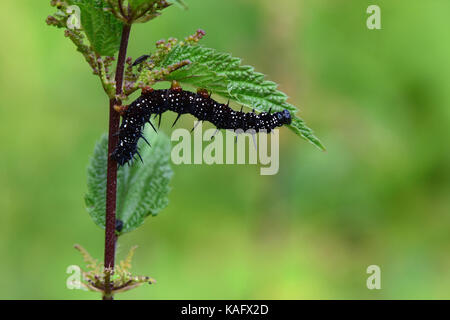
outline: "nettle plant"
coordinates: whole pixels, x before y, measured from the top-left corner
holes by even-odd
[[[146,283],[154,283],[153,278],[132,275],[130,271],[134,247],[126,259],[115,265],[115,251],[117,239],[123,234],[134,230],[143,224],[146,217],[157,215],[168,203],[169,183],[172,176],[170,161],[171,144],[169,139],[161,132],[157,133],[150,119],[150,115],[160,115],[167,110],[192,114],[200,120],[210,121],[219,129],[234,129],[240,126],[246,129],[271,129],[285,124],[298,135],[321,149],[322,144],[300,118],[295,115],[297,109],[286,101],[288,96],[277,90],[276,83],[265,80],[264,74],[255,72],[251,66],[242,66],[240,59],[197,44],[206,33],[201,30],[181,41],[173,38],[158,41],[153,51],[134,60],[127,56],[127,48],[132,24],[145,23],[161,15],[162,11],[174,3],[185,8],[185,4],[180,0],[52,0],[50,5],[57,8],[57,13],[47,18],[47,24],[63,29],[65,36],[71,40],[90,66],[94,75],[98,76],[109,99],[109,131],[98,142],[88,167],[87,192],[85,199],[87,210],[95,223],[105,230],[105,252],[103,264],[94,259],[79,245],[74,246],[83,254],[86,264],[81,284],[87,288],[102,294],[103,299],[113,299],[114,294],[132,289]],[[210,93],[254,110],[247,113],[234,111],[226,105],[213,101]],[[124,104],[133,93],[140,89],[143,95],[128,106]],[[172,83],[171,89],[153,90],[152,86],[161,82]],[[180,85],[198,89],[197,93],[182,90]],[[148,121],[155,130],[143,129]],[[145,146],[141,141],[151,141],[152,147]],[[143,162],[131,161],[136,154]]]

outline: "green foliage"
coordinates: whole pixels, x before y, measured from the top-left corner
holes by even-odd
[[[140,9],[143,7],[151,7],[161,1],[159,0],[129,0],[129,3],[133,11],[134,9],[135,11]],[[169,3],[174,3],[181,6],[185,8],[187,7],[185,3],[181,0],[174,0],[172,1],[166,1]]]
[[[184,9],[188,9],[188,7],[186,3],[182,0],[172,0],[174,1],[169,1],[169,2],[177,4],[179,6]]]
[[[161,14],[161,11],[170,6],[173,3],[171,1],[161,0],[130,0],[126,1],[122,0],[103,0],[108,3],[109,9],[116,17],[118,19],[128,24],[140,23],[144,23],[149,21],[157,17]]]
[[[227,78],[207,68],[202,64],[198,62],[194,62],[183,68],[177,70],[171,73],[164,78],[170,81],[175,80],[181,82],[200,88],[205,88],[211,90],[215,93],[224,95],[222,94],[227,91]]]
[[[53,15],[48,16],[46,20],[47,24],[64,30],[65,35],[73,42],[90,66],[94,74],[100,78],[104,90],[110,99],[119,99],[126,100],[127,94],[130,94],[138,88],[131,79],[132,89],[125,92],[124,96],[118,97],[115,96],[115,75],[111,68],[114,55],[116,54],[120,46],[121,36],[124,24],[143,23],[158,17],[165,8],[169,7],[173,3],[163,0],[132,0],[128,1],[106,0],[51,0],[50,5],[57,8],[57,12]],[[72,5],[78,6],[80,13],[81,27],[74,28],[68,25],[68,21],[74,20]],[[183,1],[174,1],[179,5],[183,6]]]
[[[166,67],[182,60],[190,60],[191,64],[183,68],[176,70],[166,77],[165,80],[174,80],[191,85],[211,90],[215,93],[261,112],[290,110],[293,120],[290,129],[319,148],[323,150],[324,148],[319,139],[315,137],[311,129],[307,127],[303,120],[295,115],[297,109],[286,101],[288,97],[282,92],[277,90],[277,84],[273,82],[265,80],[265,76],[261,73],[255,72],[253,67],[249,66],[242,66],[239,58],[232,57],[230,54],[217,52],[216,50],[199,46],[184,45],[180,43],[173,48],[167,55],[165,59],[162,63],[162,67]]]
[[[101,0],[79,0],[73,2],[81,8],[81,21],[82,27],[88,38],[92,47],[96,53],[102,56],[113,56],[118,51],[120,44],[121,33],[123,25],[111,12],[104,10],[108,7],[105,2]]]
[[[158,1],[159,0],[129,0],[129,3],[133,11],[138,9],[142,6],[148,6],[152,5]]]
[[[144,146],[142,140],[140,146],[141,154],[144,164],[119,167],[118,171],[117,190],[117,218],[123,221],[123,227],[121,233],[132,231],[142,224],[147,216],[157,214],[168,205],[169,182],[173,174],[169,164],[170,154],[170,143],[167,137],[162,133],[156,134],[145,129],[146,139],[152,142],[152,148]],[[107,152],[108,140],[105,134],[96,146],[88,168],[88,178],[87,183],[88,191],[85,197],[85,202],[89,213],[94,222],[101,227],[105,227],[107,160]]]
[[[151,141],[152,147],[144,147],[145,142],[140,141],[140,148],[144,164],[125,166],[118,171],[118,197],[117,218],[122,220],[124,224],[122,232],[129,232],[140,226],[148,215],[156,215],[168,205],[168,194],[170,191],[169,183],[173,174],[170,164],[170,159],[171,145],[169,139],[161,132],[157,134],[147,127],[145,134],[147,140]]]

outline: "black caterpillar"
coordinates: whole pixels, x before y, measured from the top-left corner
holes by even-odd
[[[136,154],[140,157],[137,146],[138,141],[141,137],[148,143],[143,136],[142,131],[148,121],[156,132],[156,130],[150,120],[151,115],[159,115],[159,121],[160,123],[162,113],[168,110],[179,113],[172,127],[173,127],[182,114],[191,114],[201,121],[209,121],[219,129],[241,130],[246,131],[252,128],[256,132],[263,130],[269,132],[275,128],[287,124],[291,124],[291,116],[288,110],[272,113],[274,114],[264,112],[259,114],[252,112],[247,113],[240,111],[235,111],[226,104],[221,104],[211,99],[207,91],[201,89],[196,93],[182,90],[178,84],[174,83],[170,89],[154,90],[153,89],[143,90],[142,95],[133,102],[127,107],[123,107],[122,114],[123,118],[118,135],[119,135],[119,143],[110,157],[120,165],[128,163]]]

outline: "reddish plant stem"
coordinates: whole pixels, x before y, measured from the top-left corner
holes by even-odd
[[[117,146],[119,137],[115,134],[119,131],[120,118],[120,114],[114,110],[114,105],[122,103],[114,99],[110,99],[109,108],[109,133],[108,152],[107,175],[106,206],[105,237],[104,266],[110,270],[114,270],[116,239],[115,229],[116,221],[116,205],[117,183],[117,162],[111,159],[109,156]],[[131,29],[131,25],[124,24],[122,34],[120,47],[116,69],[115,81],[116,83],[116,95],[121,95],[123,85],[124,71],[128,42]],[[103,300],[113,300],[112,290],[110,280],[110,272],[107,272],[105,278],[105,290]]]

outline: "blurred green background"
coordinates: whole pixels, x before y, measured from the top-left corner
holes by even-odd
[[[450,298],[450,152],[449,143],[450,109],[450,2],[446,0],[347,1],[289,0],[187,0],[190,10],[184,11],[174,6],[153,22],[133,28],[129,54],[135,58],[153,49],[155,40],[172,36],[182,38],[201,27],[208,33],[201,44],[232,53],[280,84],[280,89],[289,94],[291,103],[300,106],[302,116],[327,146],[327,152],[321,152],[286,129],[281,129],[280,172],[274,176],[260,176],[258,166],[175,166],[169,205],[159,216],[150,218],[144,226],[120,239],[117,258],[122,258],[133,244],[140,245],[135,257],[134,272],[157,278],[158,283],[120,295],[117,299],[313,299]],[[82,258],[73,248],[74,243],[81,244],[99,259],[103,258],[103,231],[93,224],[84,207],[83,197],[86,190],[86,167],[95,143],[107,128],[107,101],[99,82],[61,30],[46,26],[45,18],[54,11],[46,1],[0,1],[0,27],[2,34],[0,53],[1,148],[0,165],[0,298],[43,299],[99,299],[98,294],[66,289],[66,268],[73,264],[83,265]],[[371,4],[381,5],[383,30],[373,31],[366,29],[366,8]],[[366,268],[373,263],[381,267],[381,290],[368,290]],[[186,117],[179,126],[190,128],[193,118]]]

